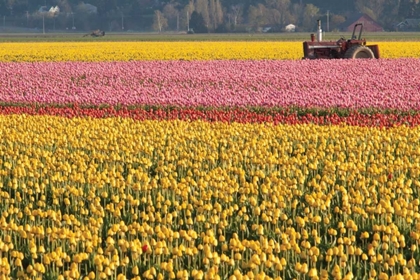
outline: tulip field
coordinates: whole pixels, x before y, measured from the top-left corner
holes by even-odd
[[[420,279],[420,59],[420,42],[380,42],[382,58],[373,60],[302,60],[301,42],[44,42],[40,43],[0,43],[0,279],[331,279]]]
[[[2,101],[8,103],[19,103],[113,105],[141,105],[195,107],[199,106],[214,107],[236,106],[241,107],[284,107],[296,106],[302,108],[318,107],[323,108],[341,107],[359,109],[364,108],[414,110],[420,109],[420,60],[411,58],[402,60],[379,60],[358,62],[326,60],[315,63],[309,60],[231,61],[144,61],[109,63],[46,62],[40,63],[0,63],[0,85],[3,89],[0,95]]]

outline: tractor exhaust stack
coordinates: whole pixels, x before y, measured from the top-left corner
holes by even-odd
[[[318,27],[317,32],[317,41],[320,42],[322,41],[322,36],[321,21],[319,20],[317,20]]]
[[[310,34],[311,40],[311,42],[314,42],[315,40],[315,36],[312,32],[312,34]]]

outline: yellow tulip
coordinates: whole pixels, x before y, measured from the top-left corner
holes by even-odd
[[[131,271],[132,274],[134,275],[138,275],[139,274],[139,270],[138,266],[133,266],[132,270]]]

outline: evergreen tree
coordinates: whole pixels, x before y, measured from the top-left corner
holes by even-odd
[[[205,24],[203,16],[195,11],[191,14],[189,25],[194,31],[196,33],[207,33],[208,31],[208,29]]]

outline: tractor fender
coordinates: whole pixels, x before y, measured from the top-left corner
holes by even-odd
[[[364,59],[375,58],[375,56],[371,49],[365,46],[360,45],[356,45],[351,47],[345,52],[344,57],[344,58],[349,59]]]

